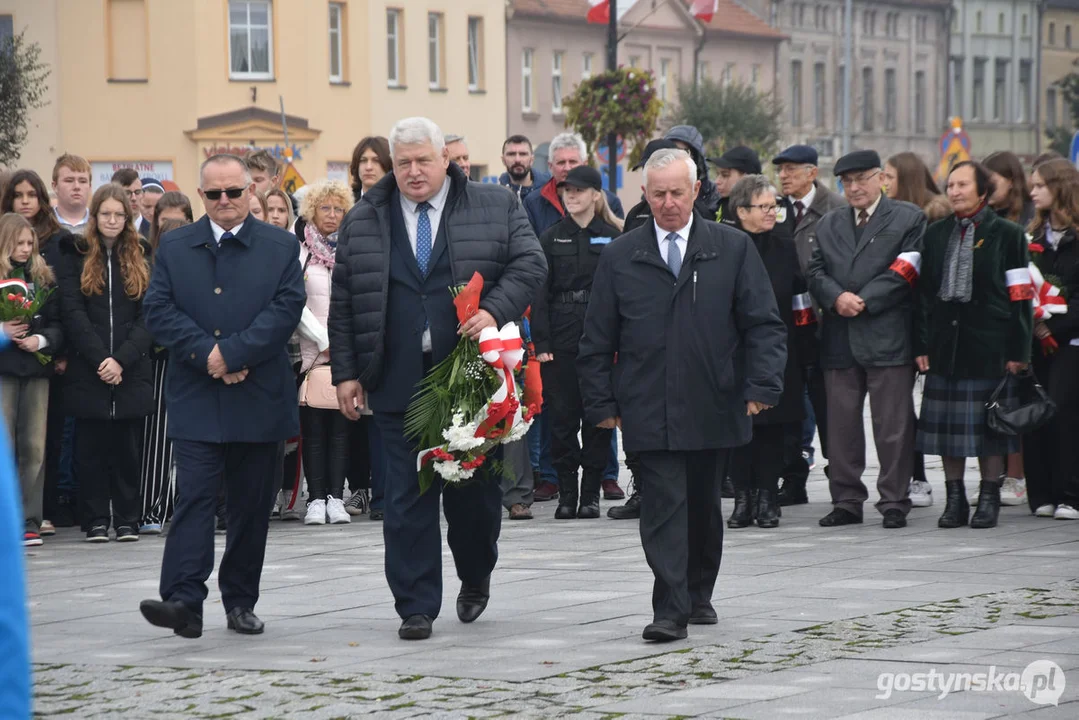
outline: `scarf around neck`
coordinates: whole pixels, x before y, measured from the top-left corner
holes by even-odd
[[[305,227],[303,244],[309,253],[310,261],[324,266],[331,271],[334,267],[338,233],[334,232],[327,239],[309,222]]]
[[[957,216],[957,222],[952,231],[944,259],[943,277],[938,296],[942,301],[966,303],[971,300],[973,285],[974,237],[978,226],[982,224],[991,211],[984,202],[972,216]]]

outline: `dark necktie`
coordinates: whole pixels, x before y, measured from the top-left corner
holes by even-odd
[[[802,220],[804,216],[805,206],[802,201],[794,201],[795,215],[795,225],[797,226]]]
[[[867,211],[863,209],[859,211],[859,219],[856,227],[863,228],[868,222],[869,216]]]
[[[677,243],[679,237],[677,233],[671,232],[666,237],[668,243],[667,266],[676,278],[679,276],[682,263],[681,252]]]
[[[234,238],[236,236],[230,231],[225,231],[221,236],[218,242],[219,247],[225,240]]]
[[[422,202],[417,206],[418,216],[416,239],[416,259],[422,274],[426,275],[431,255],[432,245],[432,228],[428,212],[433,206],[427,202]]]

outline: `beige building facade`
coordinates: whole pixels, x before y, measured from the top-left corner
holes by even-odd
[[[345,180],[353,146],[366,134],[387,135],[395,119],[426,114],[448,131],[469,135],[474,173],[497,163],[505,131],[504,8],[502,0],[339,0],[0,0],[0,25],[10,15],[12,29],[41,44],[43,60],[51,66],[47,106],[33,113],[31,133],[19,164],[49,174],[56,156],[66,151],[83,155],[93,163],[95,188],[118,167],[134,166],[144,174],[175,181],[187,194],[195,194],[199,163],[216,151],[247,153],[258,147],[292,163],[308,182],[329,176]]]
[[[669,106],[677,103],[678,84],[693,81],[695,68],[706,76],[755,84],[763,93],[773,90],[776,50],[783,35],[732,0],[720,0],[719,11],[710,24],[701,23],[690,14],[686,0],[649,0],[634,3],[619,19],[620,38],[617,63],[653,72],[658,94]],[[566,130],[561,98],[570,95],[581,80],[606,69],[606,25],[586,23],[588,0],[508,0],[506,15],[507,126],[509,133],[528,136],[536,149],[538,168],[545,165],[547,144],[557,134]],[[641,173],[630,172],[622,162],[619,195],[628,208],[640,198]]]
[[[1079,0],[1047,0],[1043,12],[1041,26],[1042,39],[1041,44],[1042,72],[1040,92],[1042,104],[1041,133],[1044,142],[1049,133],[1058,128],[1074,130],[1075,124],[1062,92],[1055,84],[1068,75],[1079,71]]]

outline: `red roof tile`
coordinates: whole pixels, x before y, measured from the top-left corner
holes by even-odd
[[[511,0],[510,4],[514,10],[515,14],[533,17],[542,17],[568,19],[579,18],[583,23],[590,6],[587,0]]]

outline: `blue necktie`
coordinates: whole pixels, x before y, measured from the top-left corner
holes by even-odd
[[[667,235],[666,239],[668,243],[667,264],[675,279],[679,276],[682,263],[681,253],[677,244],[678,234],[672,232]]]
[[[218,247],[227,239],[231,239],[236,236],[230,231],[225,231],[218,242]]]
[[[429,202],[422,202],[417,206],[418,214],[418,220],[416,236],[416,258],[422,274],[426,275],[431,255],[432,245],[432,229],[428,211],[433,208]]]

